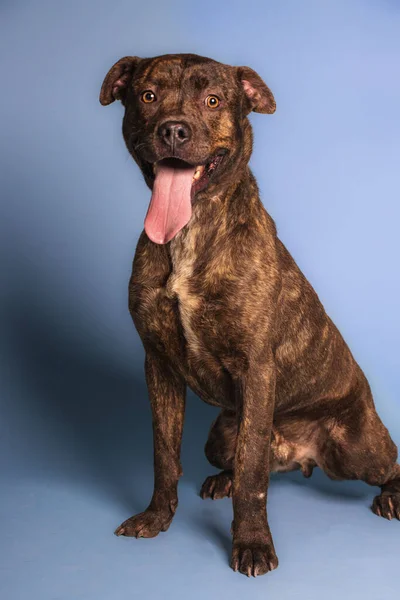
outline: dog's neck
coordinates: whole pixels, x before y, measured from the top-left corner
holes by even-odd
[[[258,189],[255,179],[250,169],[246,167],[239,176],[224,185],[211,187],[194,201],[192,216],[189,222],[171,241],[169,245],[169,252],[172,263],[175,264],[185,256],[192,255],[195,251],[197,256],[212,257],[214,248],[218,252],[217,240],[223,236],[227,238],[231,237],[233,244],[235,237],[228,234],[237,227],[244,226],[252,219],[257,218],[260,213],[265,211],[259,198]]]
[[[249,167],[244,168],[234,177],[229,178],[225,183],[213,186],[203,192],[193,203],[193,215],[188,225],[188,229],[200,220],[205,222],[208,230],[217,229],[221,224],[221,220],[234,220],[241,219],[248,214],[253,204],[259,202],[258,188],[254,177]]]

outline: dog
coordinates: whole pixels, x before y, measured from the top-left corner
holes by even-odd
[[[193,54],[170,54],[153,58],[123,57],[108,71],[99,94],[102,106],[120,100],[125,109],[122,129],[126,145],[153,193],[136,250],[129,286],[129,309],[145,350],[145,372],[152,412],[154,443],[154,492],[147,510],[124,521],[115,534],[151,538],[168,529],[178,505],[177,486],[181,474],[180,451],[187,385],[204,401],[221,409],[211,428],[204,451],[210,463],[222,471],[206,479],[201,490],[202,498],[232,497],[233,507],[231,568],[249,576],[262,575],[276,568],[278,562],[267,518],[267,494],[270,472],[300,469],[307,478],[316,465],[334,480],[358,479],[382,489],[371,505],[374,513],[387,519],[400,518],[400,468],[397,448],[376,412],[368,381],[332,320],[327,315],[317,295],[277,235],[276,226],[260,201],[256,180],[248,166],[252,148],[252,130],[248,117],[251,111],[272,115],[276,108],[274,95],[257,73],[249,67],[235,67]]]

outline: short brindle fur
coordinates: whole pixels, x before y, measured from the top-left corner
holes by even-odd
[[[168,529],[177,507],[177,482],[182,473],[180,458],[186,386],[190,387],[201,399],[222,409],[211,428],[205,451],[210,463],[223,471],[206,479],[201,490],[202,498],[232,496],[234,517],[232,525],[233,545],[231,567],[247,575],[262,575],[279,565],[269,528],[266,508],[269,473],[300,469],[307,478],[318,465],[331,479],[358,479],[382,489],[371,506],[374,513],[387,519],[400,518],[400,466],[397,462],[397,449],[375,410],[369,384],[335,325],[328,317],[316,293],[276,234],[276,226],[260,201],[256,181],[248,166],[252,145],[252,132],[248,117],[249,112],[274,113],[275,103],[272,93],[259,76],[249,67],[233,67],[188,53],[145,59],[126,57],[117,62],[106,75],[99,99],[104,106],[119,98],[124,106],[123,133],[128,150],[139,166],[150,189],[154,183],[153,164],[172,155],[193,165],[205,165],[218,155],[217,167],[194,188],[191,220],[167,244],[154,243],[143,230],[138,242],[129,289],[129,309],[146,351],[145,372],[153,415],[155,484],[152,499],[146,511],[127,520],[115,531],[119,536],[152,537]],[[173,147],[160,131],[161,125],[171,121],[184,125],[191,135]],[[209,107],[204,99],[212,93],[222,100],[217,108]],[[141,99],[144,90],[151,90],[158,100],[148,104]]]

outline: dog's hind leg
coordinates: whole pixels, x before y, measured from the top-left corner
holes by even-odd
[[[223,409],[212,425],[205,448],[205,453],[208,460],[211,464],[217,468],[222,469],[221,473],[213,475],[207,478],[202,486],[200,494],[203,499],[207,498],[218,499],[231,495],[234,460],[238,430],[236,413]]]
[[[386,428],[376,412],[368,382],[364,381],[356,396],[348,399],[348,403],[345,410],[325,422],[328,426],[329,433],[320,440],[318,463],[331,479],[359,479],[373,486],[381,486],[381,494],[376,497],[371,507],[374,513],[390,520],[394,518],[400,519],[400,466],[397,462],[398,451]]]

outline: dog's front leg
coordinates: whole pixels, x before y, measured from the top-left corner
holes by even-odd
[[[186,385],[183,379],[173,371],[164,358],[157,354],[147,351],[145,365],[146,380],[151,404],[153,421],[154,469],[154,492],[150,503],[146,511],[128,519],[114,532],[118,535],[141,537],[155,537],[161,531],[167,530],[175,513],[178,503],[177,490],[178,480],[182,473],[180,461],[180,452],[184,417]]]
[[[232,568],[248,575],[261,575],[276,568],[278,563],[267,519],[266,507],[269,478],[269,454],[275,395],[275,366],[272,359],[265,364],[255,366],[235,380],[235,387],[239,424],[239,431],[235,456],[233,486],[233,509],[234,519],[232,525],[233,541]]]

